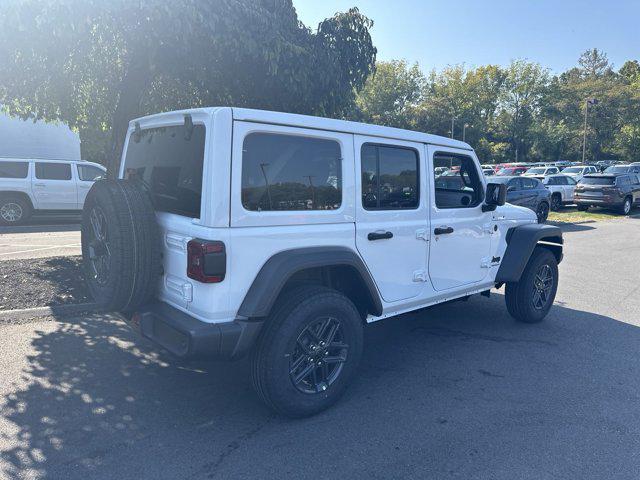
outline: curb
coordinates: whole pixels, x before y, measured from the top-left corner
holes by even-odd
[[[77,313],[97,311],[97,306],[92,303],[85,303],[81,304],[62,305],[10,310],[6,311],[0,311],[0,323],[4,323],[9,321],[59,315],[65,315]]]

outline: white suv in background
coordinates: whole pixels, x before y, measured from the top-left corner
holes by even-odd
[[[559,210],[562,205],[572,203],[574,198],[574,193],[577,183],[572,176],[560,174],[555,174],[540,178],[543,184],[551,193],[551,202],[550,206],[551,210],[555,211]]]
[[[571,176],[578,183],[585,175],[599,173],[597,167],[590,165],[576,165],[565,168],[560,172],[564,175]]]
[[[18,224],[24,222],[35,212],[59,212],[81,211],[83,207],[85,198],[93,183],[105,176],[106,169],[99,164],[83,161],[48,160],[30,159],[0,158],[0,224]]]

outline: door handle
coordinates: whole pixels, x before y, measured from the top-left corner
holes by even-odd
[[[451,227],[438,227],[434,229],[434,233],[435,235],[450,234],[454,232],[454,229]]]
[[[35,183],[34,186],[39,187],[45,187],[46,185],[42,183]]]
[[[385,231],[387,232],[370,232],[367,237],[369,241],[372,241],[384,239],[390,239],[393,237],[393,233],[389,231]]]

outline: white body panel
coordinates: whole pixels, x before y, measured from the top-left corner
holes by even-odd
[[[435,209],[432,156],[434,151],[448,151],[470,156],[482,178],[479,162],[470,147],[463,142],[421,133],[344,121],[246,109],[211,108],[165,113],[146,117],[130,122],[129,136],[138,123],[141,129],[182,124],[186,114],[192,115],[194,124],[206,125],[206,137],[202,197],[200,218],[189,218],[162,212],[157,214],[163,237],[164,273],[160,282],[158,296],[162,300],[202,321],[215,323],[233,321],[244,298],[261,268],[273,255],[288,250],[309,247],[346,247],[360,256],[371,274],[382,300],[383,312],[381,316],[367,318],[372,321],[488,289],[493,286],[499,262],[492,262],[493,257],[501,257],[506,249],[505,235],[508,229],[517,225],[536,222],[535,214],[527,209],[506,205],[491,212],[483,212],[481,207],[441,210]],[[332,140],[339,143],[342,160],[342,200],[340,206],[334,210],[248,211],[241,202],[243,142],[245,137],[255,131]],[[419,207],[412,210],[367,210],[363,208],[360,175],[360,146],[366,142],[412,148],[419,152]],[[221,283],[207,284],[192,280],[186,276],[187,242],[193,238],[222,241],[226,245],[227,263],[226,277]],[[440,225],[453,226],[455,234],[435,241],[432,228]],[[369,242],[367,234],[378,230],[391,231],[394,238]],[[125,143],[120,175],[125,172]]]
[[[76,211],[82,209],[86,195],[94,182],[80,180],[77,165],[89,165],[100,169],[106,173],[105,167],[95,163],[58,160],[52,160],[9,158],[0,158],[0,167],[5,163],[23,162],[28,164],[28,172],[26,178],[3,178],[0,174],[0,193],[5,192],[20,193],[28,196],[35,210],[63,210]],[[59,180],[44,178],[36,178],[36,165],[42,163],[69,165],[71,178],[67,180]]]

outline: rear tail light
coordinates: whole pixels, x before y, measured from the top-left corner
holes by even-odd
[[[205,283],[218,283],[224,280],[226,272],[226,252],[224,243],[219,241],[209,241],[198,239],[194,239],[188,242],[187,247],[188,258],[187,259],[187,276],[192,279]]]

